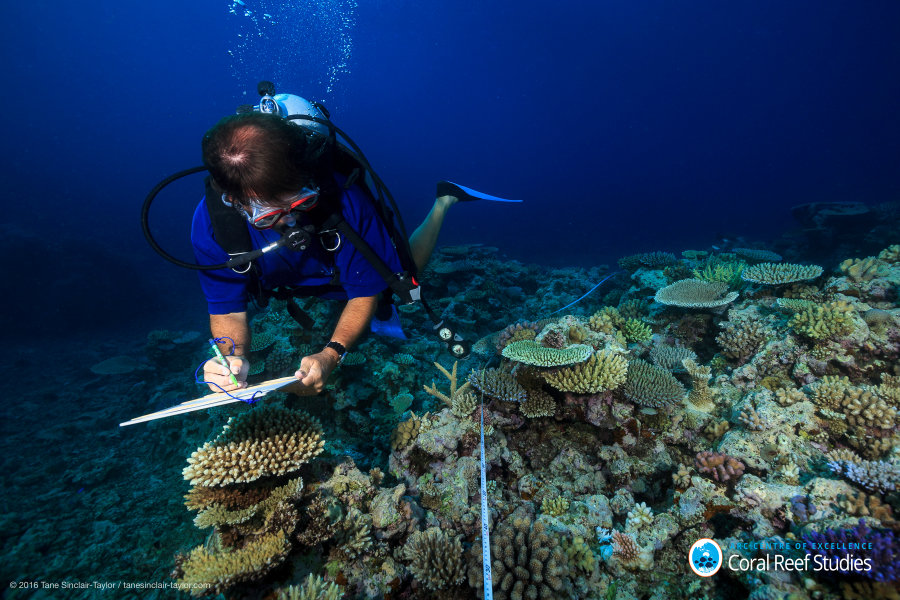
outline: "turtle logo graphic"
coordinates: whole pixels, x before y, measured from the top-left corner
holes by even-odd
[[[702,577],[709,577],[713,575],[721,568],[723,561],[722,551],[718,543],[711,539],[707,538],[703,538],[696,541],[692,546],[689,552],[688,562],[694,573]]]

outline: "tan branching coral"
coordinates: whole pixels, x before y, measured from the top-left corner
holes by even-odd
[[[651,340],[653,334],[652,329],[649,325],[638,319],[629,318],[623,327],[622,332],[628,342],[635,343],[645,343]]]
[[[877,519],[885,526],[892,526],[897,524],[894,518],[891,506],[885,503],[876,495],[868,495],[863,492],[853,492],[850,496],[844,495],[838,495],[837,500],[837,504],[849,515],[860,517],[873,517]]]
[[[852,426],[863,427],[869,427],[886,430],[892,429],[896,424],[897,410],[878,394],[878,388],[871,389],[853,386],[847,377],[826,376],[810,386],[810,392],[811,398],[815,404],[825,409],[844,415],[848,424]]]
[[[625,319],[615,307],[606,306],[594,313],[589,320],[589,327],[594,331],[612,334],[615,329],[624,325]]]
[[[775,332],[772,328],[761,322],[750,320],[740,320],[736,321],[726,321],[721,324],[723,331],[716,337],[716,341],[722,349],[725,356],[742,362],[752,357],[770,338],[774,337]]]
[[[796,313],[789,321],[789,326],[799,333],[815,340],[833,339],[848,335],[853,332],[855,325],[854,317],[856,313],[855,309],[848,302],[842,301],[835,301],[812,307],[808,307]]]
[[[621,354],[610,351],[600,351],[595,353],[586,361],[570,367],[565,367],[556,371],[544,373],[544,377],[551,386],[561,391],[583,394],[589,394],[619,388],[625,381],[629,362]]]
[[[520,408],[523,415],[529,418],[548,417],[554,416],[556,409],[556,401],[547,393],[541,390],[530,390],[525,401],[521,403]]]
[[[653,521],[653,511],[646,503],[642,502],[636,504],[627,514],[626,524],[625,527],[627,531],[637,531],[643,527],[652,525]]]
[[[885,276],[888,271],[887,266],[874,257],[869,257],[862,259],[847,259],[840,263],[839,268],[842,273],[846,274],[849,278],[855,282],[866,282],[876,278]]]
[[[749,405],[742,410],[741,411],[739,417],[739,422],[747,429],[753,431],[761,431],[765,429],[765,424],[764,422],[753,406]]]
[[[776,285],[816,279],[823,273],[823,267],[815,265],[802,265],[787,263],[770,263],[761,263],[747,267],[741,275],[743,280],[754,283],[768,285]]]
[[[900,263],[900,245],[895,245],[890,246],[882,251],[878,254],[878,259],[879,259],[892,264],[896,263]]]
[[[526,390],[522,387],[514,376],[504,370],[493,368],[472,371],[469,376],[468,383],[489,397],[508,402],[522,402],[526,397]]]
[[[729,292],[727,283],[721,282],[709,282],[698,279],[685,279],[676,282],[657,291],[654,297],[655,301],[661,304],[685,308],[714,308],[724,306],[734,301],[738,296],[738,292]]]
[[[436,368],[449,380],[450,386],[449,394],[446,394],[437,389],[436,385],[433,380],[431,386],[424,386],[424,391],[433,396],[441,400],[448,406],[453,407],[453,400],[457,395],[467,393],[470,388],[469,381],[458,387],[458,377],[457,373],[458,361],[455,361],[450,372],[438,362],[433,363]]]
[[[478,399],[474,392],[468,390],[462,393],[458,393],[454,395],[452,402],[451,412],[459,418],[464,418],[470,415],[478,405]]]
[[[629,362],[624,392],[626,397],[633,402],[645,406],[656,407],[679,402],[684,398],[685,390],[683,386],[671,373],[639,359]]]
[[[257,581],[283,562],[291,547],[283,531],[273,532],[248,542],[243,548],[211,554],[204,546],[197,547],[185,557],[177,557],[174,575],[179,583],[190,589],[193,595],[198,596],[223,592],[235,584]],[[208,588],[201,584],[209,584]]]
[[[250,482],[264,477],[283,475],[292,472],[323,451],[322,428],[318,420],[303,411],[292,411],[278,406],[270,405],[256,408],[230,420],[217,437],[194,452],[188,460],[189,466],[184,469],[183,475],[192,485],[221,486],[237,482]]]
[[[461,583],[465,577],[465,566],[463,550],[459,536],[450,536],[437,526],[423,531],[417,531],[411,535],[402,549],[402,555],[405,560],[410,561],[409,569],[415,579],[432,591],[445,589]]]
[[[673,483],[677,489],[684,490],[691,486],[691,476],[692,474],[690,468],[680,463],[677,470],[672,473]]]
[[[346,557],[352,559],[358,557],[372,549],[373,543],[370,525],[371,517],[365,515],[355,507],[350,507],[347,513],[336,525],[337,531],[335,538],[341,553]]]
[[[735,458],[726,454],[707,451],[699,453],[695,459],[695,466],[699,473],[707,476],[720,483],[735,481],[743,475],[744,470],[744,466],[742,462]]]
[[[315,575],[310,573],[304,582],[299,586],[292,585],[279,591],[276,600],[341,600],[343,593],[342,588],[335,583],[326,581],[321,576]]]
[[[541,512],[547,514],[554,516],[560,516],[568,512],[570,504],[566,498],[559,496],[545,497],[541,505]]]
[[[775,401],[782,406],[790,406],[796,403],[807,399],[806,395],[800,390],[793,388],[780,388],[775,391]]]
[[[509,360],[534,366],[543,367],[564,366],[586,361],[594,351],[590,346],[582,344],[576,344],[563,348],[551,348],[545,347],[531,340],[523,340],[508,344],[503,350],[502,355]]]
[[[229,510],[223,505],[216,504],[199,513],[194,521],[195,526],[201,529],[226,525],[236,525],[247,522],[256,515],[268,513],[275,509],[277,505],[300,494],[303,488],[303,479],[298,477],[279,487],[273,489],[267,498],[249,507],[235,510]]]

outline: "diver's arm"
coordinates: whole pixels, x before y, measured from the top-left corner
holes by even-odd
[[[378,295],[373,296],[352,298],[348,301],[343,310],[336,327],[329,341],[335,341],[349,349],[366,329],[375,313],[378,302]],[[318,353],[303,358],[295,375],[300,381],[305,393],[317,393],[321,392],[331,373],[338,364],[340,357],[333,348],[325,348]]]
[[[239,384],[238,388],[232,382],[227,369],[215,360],[207,361],[204,366],[204,373],[205,381],[210,382],[209,388],[215,391],[230,391],[242,387],[246,387],[246,380],[249,369],[249,362],[245,356],[249,353],[250,341],[250,336],[246,312],[210,315],[210,330],[214,338],[220,339],[219,348],[227,358],[231,370]],[[234,341],[234,356],[228,356],[232,351],[232,345],[229,340],[221,339],[227,337]]]

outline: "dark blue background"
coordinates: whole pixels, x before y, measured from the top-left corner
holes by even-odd
[[[256,80],[277,77],[279,89],[326,102],[336,123],[352,134],[398,198],[410,228],[428,211],[436,179],[449,178],[492,193],[526,199],[525,205],[465,205],[452,209],[441,242],[487,242],[522,260],[592,266],[632,252],[706,247],[720,232],[766,240],[792,225],[789,206],[811,201],[857,200],[872,203],[897,199],[900,192],[900,77],[900,4],[894,1],[723,2],[364,2],[349,16],[353,55],[329,91],[328,68],[338,63],[339,31],[319,16],[349,3],[245,2],[248,9],[276,14],[277,25],[264,24],[260,38],[248,17],[228,13],[231,2],[204,0],[184,4],[100,2],[89,3],[16,3],[6,8],[3,23],[2,159],[6,208],[0,218],[7,287],[3,310],[14,322],[9,330],[58,336],[61,327],[139,331],[158,327],[203,326],[205,307],[193,274],[158,260],[141,237],[137,214],[146,191],[165,174],[198,164],[201,133],[236,106],[255,97]],[[152,225],[167,248],[189,259],[188,229],[200,179],[173,187],[155,206]]]

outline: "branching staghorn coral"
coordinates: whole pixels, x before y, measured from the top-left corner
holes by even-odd
[[[668,404],[680,402],[684,398],[685,390],[681,383],[667,371],[639,359],[629,362],[624,392],[626,397],[637,404],[652,407],[658,407]]]
[[[433,396],[441,400],[448,406],[452,407],[453,403],[453,398],[459,394],[466,393],[469,389],[470,384],[467,382],[458,387],[458,377],[457,373],[458,361],[455,361],[450,372],[439,363],[435,362],[432,364],[450,381],[450,393],[446,394],[438,390],[436,385],[433,380],[431,386],[424,386],[424,391]]]
[[[544,378],[549,384],[557,390],[582,394],[590,394],[618,388],[625,382],[629,362],[619,353],[604,350],[595,353],[586,361],[570,367],[564,367],[558,370],[545,373]]]
[[[823,271],[822,266],[812,265],[802,265],[787,263],[773,263],[769,262],[749,266],[742,272],[742,280],[749,282],[767,285],[777,285],[815,279],[819,277]]]
[[[320,453],[324,447],[321,425],[317,419],[302,411],[294,411],[270,405],[256,408],[230,420],[217,437],[194,452],[188,460],[189,465],[183,472],[185,479],[190,481],[192,485],[221,486],[237,482],[251,482],[263,477],[283,475],[294,471]]]
[[[457,585],[465,579],[465,566],[463,549],[459,536],[451,536],[436,526],[423,531],[417,531],[411,535],[402,549],[401,554],[405,560],[410,561],[409,569],[415,579],[427,589],[433,591],[442,590]]]
[[[715,308],[727,305],[734,301],[738,296],[738,292],[729,292],[727,283],[720,282],[709,282],[698,279],[684,279],[676,282],[657,291],[654,297],[655,301],[663,305],[685,308]]]
[[[373,542],[371,535],[370,524],[371,517],[365,515],[355,507],[350,507],[347,513],[336,525],[337,531],[335,538],[341,554],[351,559],[361,556],[372,548]]]

